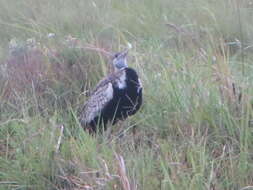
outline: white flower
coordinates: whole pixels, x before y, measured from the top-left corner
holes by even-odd
[[[127,41],[127,45],[130,50],[132,48],[132,44],[128,42]]]
[[[26,41],[26,45],[29,46],[33,46],[37,43],[36,42],[35,38],[28,38]]]
[[[10,40],[9,45],[9,49],[14,49],[18,47],[18,44],[15,38],[14,38]]]
[[[47,37],[49,38],[53,38],[57,35],[54,33],[48,33]]]
[[[97,6],[95,2],[93,0],[92,3],[93,7],[97,8]]]

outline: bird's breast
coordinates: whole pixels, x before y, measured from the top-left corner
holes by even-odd
[[[116,80],[117,87],[120,89],[122,89],[126,88],[126,74],[124,71],[121,76]]]

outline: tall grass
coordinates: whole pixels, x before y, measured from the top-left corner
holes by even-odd
[[[131,0],[125,1],[107,0],[101,1],[55,0],[29,1],[0,0],[0,160],[0,189],[169,189],[253,189],[252,130],[252,103],[253,85],[252,48],[253,40],[252,1],[223,0],[219,1],[197,0],[182,1],[174,0],[141,0],[137,1]],[[142,80],[144,88],[144,102],[141,110],[133,117],[112,127],[102,135],[90,136],[81,127],[76,117],[78,108],[85,102],[86,94],[104,76],[111,70],[107,54],[124,49],[129,42],[133,46],[129,58],[129,65],[137,70]]]

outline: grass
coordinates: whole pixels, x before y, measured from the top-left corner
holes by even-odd
[[[253,143],[252,119],[253,89],[252,45],[253,41],[252,1],[223,0],[219,1],[197,0],[182,1],[174,0],[157,0],[123,1],[109,0],[99,1],[57,0],[29,1],[0,0],[0,164],[0,189],[121,189],[125,190],[130,189],[169,189],[173,190],[188,189],[192,190],[201,189],[219,190],[224,189],[253,189],[253,161],[252,157]],[[109,129],[105,134],[94,137],[89,135],[81,128],[76,116],[78,108],[85,102],[85,93],[94,87],[97,82],[111,70],[106,53],[122,50],[129,42],[133,45],[129,58],[129,65],[137,70],[142,80],[144,88],[144,103],[141,110],[134,116]],[[131,131],[134,125],[138,125],[135,134]],[[52,32],[55,37],[47,37]]]

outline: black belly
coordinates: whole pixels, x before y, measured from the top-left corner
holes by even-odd
[[[114,95],[112,100],[108,102],[107,106],[103,109],[100,115],[93,120],[91,124],[92,128],[94,132],[98,126],[102,129],[102,128],[106,129],[107,122],[111,122],[113,125],[119,121],[119,120],[123,120],[130,116],[134,114],[139,110],[142,103],[142,91],[140,88],[139,93],[136,87],[131,89],[114,89]]]
[[[141,90],[138,94],[137,91],[138,90],[136,90],[132,92],[126,91],[128,92],[124,92],[124,94],[120,96],[117,103],[113,103],[112,107],[115,107],[111,109],[114,110],[115,110],[112,118],[111,119],[112,123],[114,124],[119,120],[123,120],[132,115],[136,113],[139,109],[141,105],[142,101],[142,95]],[[108,111],[110,111],[109,109]]]

